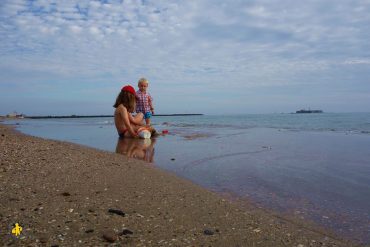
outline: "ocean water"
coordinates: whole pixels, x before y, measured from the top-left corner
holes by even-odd
[[[321,226],[331,229],[339,235],[363,243],[370,243],[370,113],[348,113],[342,114],[325,113],[321,114],[275,114],[220,116],[189,116],[153,117],[153,125],[159,131],[168,130],[169,134],[149,140],[118,139],[112,118],[46,119],[33,120],[29,119],[7,121],[6,124],[15,124],[20,131],[35,136],[72,142],[118,153],[142,160],[190,180],[210,190],[246,199],[264,208],[278,212],[288,217],[310,220]]]

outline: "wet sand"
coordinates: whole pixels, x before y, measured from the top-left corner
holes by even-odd
[[[26,245],[35,246],[39,245],[52,246],[104,246],[111,242],[115,245],[140,246],[356,246],[310,223],[289,220],[257,208],[248,203],[229,200],[165,171],[141,161],[118,154],[98,150],[70,143],[50,140],[28,136],[15,131],[8,126],[0,125],[0,180],[2,184],[0,188],[0,212],[1,222],[0,241],[3,245],[12,244],[17,246]],[[24,228],[20,236],[15,237],[10,233],[16,222]],[[110,209],[121,210],[114,214]]]

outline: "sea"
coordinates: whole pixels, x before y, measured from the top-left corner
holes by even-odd
[[[149,165],[156,166],[189,180],[212,191],[250,202],[257,206],[290,219],[309,221],[342,237],[364,244],[370,244],[370,113],[314,113],[310,114],[268,114],[173,116],[154,116],[151,123],[160,135],[149,140],[119,139],[112,118],[27,119],[7,121],[4,123],[14,125],[19,131],[31,135],[51,139],[71,142],[111,152],[115,152],[132,158],[144,160]]]

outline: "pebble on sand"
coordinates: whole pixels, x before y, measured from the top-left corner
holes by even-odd
[[[122,233],[120,234],[123,235],[133,234],[133,232],[131,230],[127,229],[123,229]]]
[[[109,209],[108,212],[110,213],[119,215],[123,217],[125,216],[125,214],[122,210],[116,209]]]
[[[214,232],[213,231],[209,229],[205,229],[204,232],[205,235],[214,235]]]
[[[103,238],[107,241],[112,243],[116,241],[118,238],[117,234],[112,230],[108,230],[104,232],[103,233]]]

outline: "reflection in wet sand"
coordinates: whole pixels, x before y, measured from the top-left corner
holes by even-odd
[[[184,135],[183,137],[188,140],[192,140],[200,138],[207,138],[212,136],[211,134],[203,133],[194,133],[196,134],[192,134]]]
[[[153,163],[154,159],[155,148],[154,150],[155,139],[145,139],[123,138],[118,138],[116,149],[116,153],[119,153],[131,158],[140,159],[145,161],[149,163]]]

